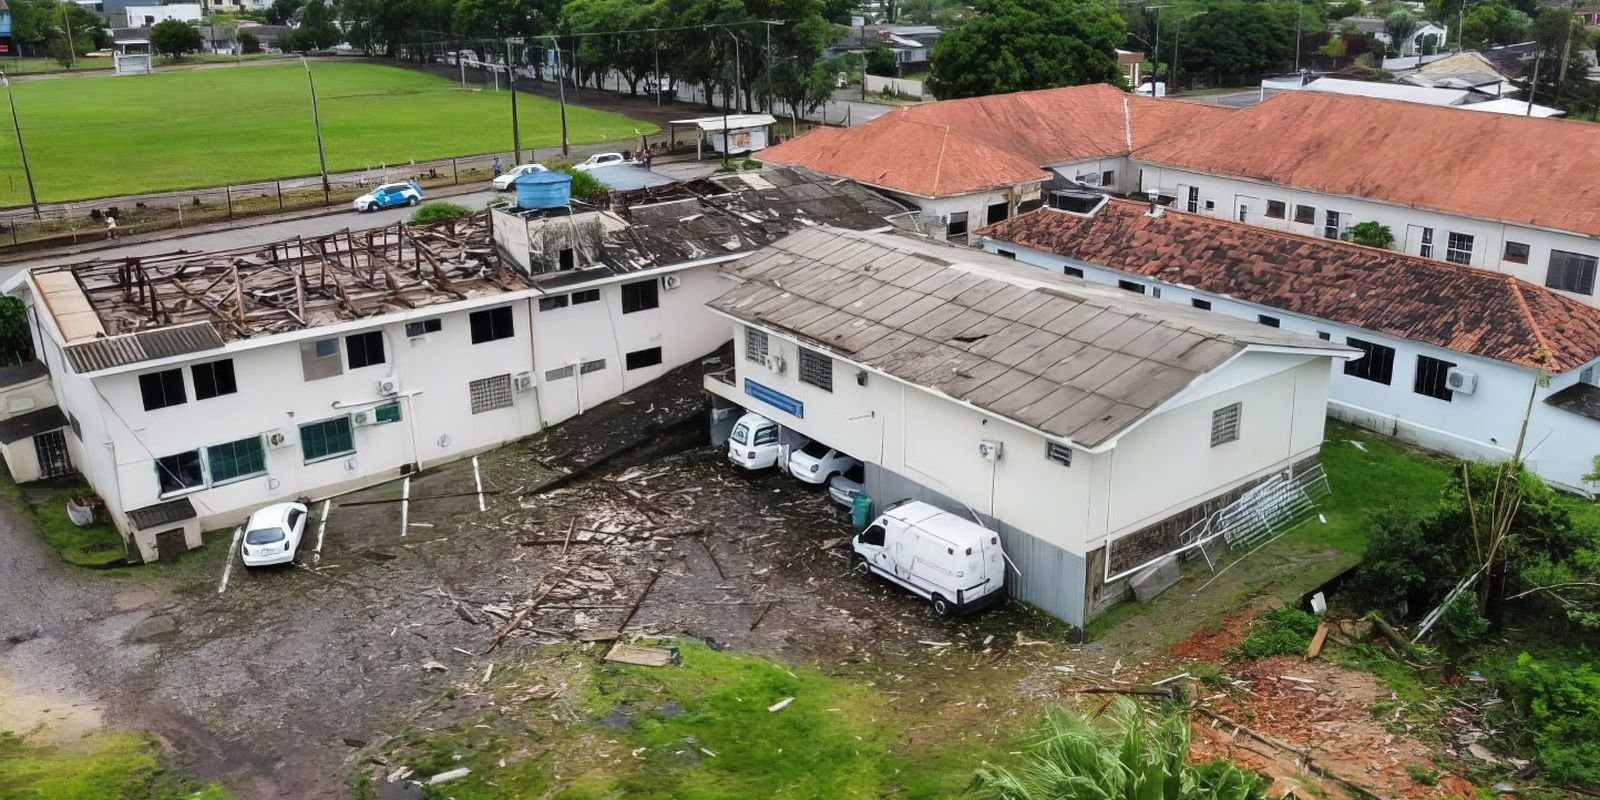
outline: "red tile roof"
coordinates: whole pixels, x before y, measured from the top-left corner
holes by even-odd
[[[1127,155],[1134,148],[1150,145],[1184,131],[1210,126],[1233,112],[1226,108],[1183,101],[1131,96],[1112,86],[1099,84],[953,100],[903,107],[863,125],[844,130],[822,128],[761,152],[760,159],[771,163],[792,164],[886,188],[931,197],[989,189],[1046,177],[1038,167],[1094,158]]]
[[[1297,235],[1165,209],[1161,216],[1148,216],[1146,204],[1112,199],[1091,217],[1041,209],[981,229],[981,234],[1032,249],[1315,318],[1325,319],[1479,356],[1557,372],[1574,369],[1600,356],[1600,310],[1510,276],[1347,243]],[[1549,358],[1541,364],[1535,355],[1543,347]]]
[[[1211,173],[1243,177],[1325,192],[1378,199],[1416,207],[1600,236],[1600,182],[1591,179],[1600,149],[1600,126],[1586,122],[1480,113],[1389,100],[1311,92],[1286,92],[1248,109],[1218,119],[1210,127],[1136,148],[1136,159]]]

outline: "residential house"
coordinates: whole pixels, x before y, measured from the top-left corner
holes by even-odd
[[[792,235],[722,268],[735,287],[709,304],[732,325],[736,366],[703,382],[723,408],[743,407],[863,460],[866,492],[878,508],[905,499],[924,500],[998,530],[1014,567],[1007,575],[1011,594],[1078,626],[1125,595],[1127,579],[1208,543],[1209,521],[1223,508],[1267,511],[1262,498],[1300,497],[1317,483],[1330,361],[1354,354],[1342,345],[1167,303],[1022,266],[993,255],[910,236],[814,227]]]
[[[1520,53],[1507,49],[1498,49],[1500,53],[1511,53],[1518,66],[1515,72],[1509,73],[1487,55],[1497,51],[1469,51],[1441,56],[1414,69],[1397,71],[1396,79],[1404,83],[1419,86],[1448,89],[1465,89],[1497,97],[1509,97],[1520,90],[1510,76],[1523,74]]]
[[[1565,113],[1560,109],[1499,96],[1498,81],[1490,80],[1483,90],[1469,86],[1451,87],[1444,85],[1453,81],[1465,83],[1454,78],[1441,80],[1438,85],[1424,85],[1416,83],[1393,83],[1312,76],[1308,74],[1270,78],[1262,80],[1261,99],[1265,99],[1284,91],[1312,91],[1393,100],[1472,111],[1543,117],[1559,116]]]
[[[858,53],[876,46],[886,47],[894,54],[897,65],[903,70],[925,68],[932,48],[942,34],[942,29],[936,26],[926,25],[921,26],[880,24],[855,26],[844,36],[828,48],[831,55],[842,55],[848,53]]]
[[[1419,21],[1415,30],[1402,42],[1396,47],[1385,20],[1380,18],[1360,17],[1349,17],[1329,23],[1335,33],[1349,26],[1361,33],[1369,35],[1389,48],[1396,49],[1402,57],[1413,56],[1444,49],[1449,33],[1447,27],[1425,20]]]
[[[158,5],[128,5],[120,10],[108,11],[107,16],[110,29],[138,28],[149,28],[168,20],[176,20],[194,25],[200,24],[204,16],[199,2]]]
[[[1141,184],[1130,166],[1130,153],[1159,142],[1182,138],[1190,131],[1211,128],[1234,112],[1221,106],[1135,96],[1108,85],[1089,85],[928,103],[896,109],[868,123],[847,129],[822,128],[762,151],[761,161],[798,166],[863,183],[920,209],[925,227],[934,237],[965,243],[968,231],[1045,203],[1047,188],[1088,186],[1116,193],[1132,192]]]
[[[733,176],[676,197],[642,195],[624,210],[604,213],[550,209],[539,226],[506,211],[470,222],[432,228],[393,227],[357,235],[336,234],[220,253],[194,253],[37,269],[20,280],[38,352],[54,398],[12,402],[35,385],[0,372],[2,407],[41,416],[23,423],[0,418],[0,449],[22,471],[34,452],[44,475],[55,441],[64,440],[67,459],[103,499],[137,562],[199,544],[199,530],[232,524],[263,503],[295,498],[320,498],[465,456],[532,433],[705,356],[726,341],[726,329],[704,312],[704,303],[727,288],[713,266],[755,249],[794,227],[821,221],[887,228],[881,212],[899,209],[866,189],[826,186],[791,170],[765,176]]]
[[[1571,177],[1589,173],[1591,154],[1600,149],[1600,127],[1581,122],[1462,111],[1405,102],[1313,92],[1288,92],[1218,119],[1217,124],[1135,150],[1141,189],[1171,200],[1178,210],[1330,239],[1344,239],[1355,224],[1375,221],[1391,230],[1398,250],[1415,255],[1498,271],[1564,292],[1586,303],[1595,304],[1595,274],[1600,255],[1600,184]]]
[[[1146,55],[1140,51],[1130,51],[1118,49],[1116,52],[1118,65],[1123,77],[1124,84],[1131,89],[1138,87],[1144,82],[1144,75],[1143,68]]]
[[[244,12],[265,11],[271,7],[273,0],[200,0],[202,6],[207,14],[221,13],[236,14]]]
[[[1383,250],[1277,231],[1114,198],[1085,214],[1044,209],[981,230],[984,248],[1017,261],[1185,306],[1345,344],[1364,354],[1334,367],[1327,400],[1330,415],[1434,450],[1470,459],[1504,460],[1514,451],[1532,398],[1522,457],[1531,469],[1555,485],[1585,493],[1593,488],[1584,478],[1600,448],[1600,389],[1595,372],[1600,355],[1600,310],[1534,283],[1501,274]]]

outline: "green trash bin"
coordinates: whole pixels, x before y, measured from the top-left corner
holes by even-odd
[[[862,530],[872,521],[872,500],[863,490],[854,497],[851,508],[851,517],[853,526],[857,531]]]

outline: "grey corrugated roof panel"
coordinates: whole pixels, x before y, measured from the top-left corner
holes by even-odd
[[[67,345],[65,349],[66,358],[75,373],[85,373],[159,359],[222,348],[226,344],[210,322],[197,322],[188,324],[142,331]]]
[[[193,519],[197,516],[189,497],[182,497],[127,512],[127,516],[131,525],[136,529],[143,530]]]
[[[791,258],[779,293],[766,268],[743,270],[739,261],[725,268],[741,285],[710,302],[712,307],[911,383],[967,402],[1084,447],[1102,444],[1248,345],[1278,346],[1320,353],[1346,349],[1295,334],[1227,318],[1021,266],[997,256],[892,234],[813,229],[778,241],[751,258],[754,265],[774,264],[773,251]]]
[[[31,381],[48,375],[48,367],[41,362],[35,360],[12,366],[0,367],[0,387],[10,387]]]
[[[51,405],[0,421],[0,443],[9,444],[31,437],[39,433],[55,430],[68,425],[68,419],[58,406]]]

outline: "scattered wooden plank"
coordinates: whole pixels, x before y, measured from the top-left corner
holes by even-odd
[[[676,661],[674,652],[669,649],[641,647],[619,642],[612,646],[605,657],[606,661],[642,666],[657,667],[671,666]]]
[[[1322,621],[1319,625],[1312,639],[1306,654],[1307,659],[1317,658],[1322,650],[1326,639],[1330,631],[1330,626],[1326,621]]]
[[[1140,696],[1155,696],[1171,698],[1173,694],[1171,688],[1148,686],[1109,687],[1103,686],[1078,687],[1072,690],[1079,693],[1100,694],[1116,694]]]

